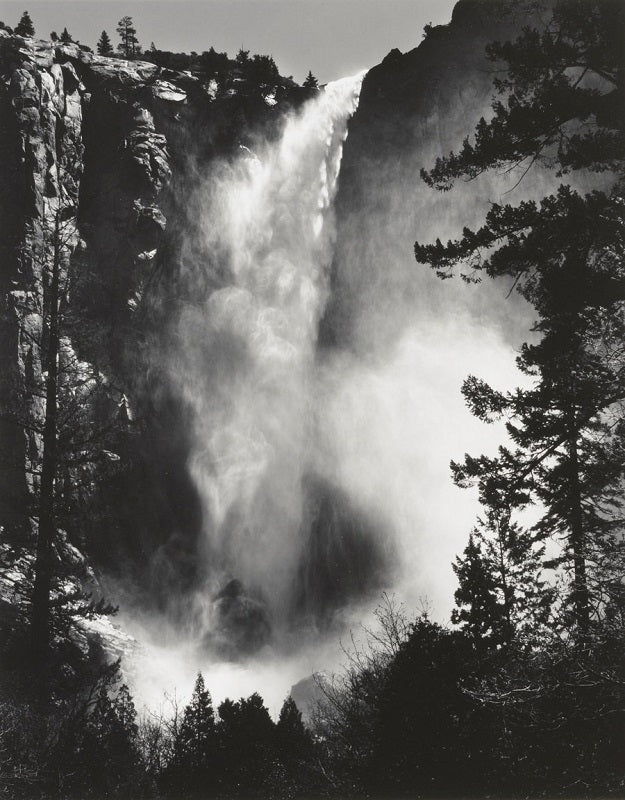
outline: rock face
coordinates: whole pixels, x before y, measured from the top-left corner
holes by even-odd
[[[419,170],[432,168],[437,157],[458,149],[481,116],[489,116],[494,65],[486,59],[485,48],[490,41],[514,38],[519,32],[522,20],[505,12],[505,3],[488,0],[461,0],[456,4],[450,25],[428,28],[419,47],[404,54],[395,49],[365,75],[358,111],[351,120],[341,168],[340,188],[336,201],[338,226],[334,265],[334,287],[321,334],[322,343],[367,349],[385,346],[406,323],[402,310],[419,311],[419,296],[429,304],[449,301],[449,288],[415,264],[412,254],[413,241],[454,238],[463,227],[478,223],[489,201],[498,199],[513,183],[490,178],[454,187],[453,196],[428,189],[420,179]],[[483,289],[473,300],[476,313],[481,313],[492,299]],[[409,295],[415,302],[412,307],[406,300]],[[365,316],[357,309],[367,309]]]
[[[159,598],[193,578],[197,568],[194,545],[199,526],[197,502],[186,471],[187,446],[183,410],[159,376],[158,354],[175,301],[176,267],[181,258],[185,230],[194,224],[185,206],[197,171],[215,155],[226,152],[257,124],[268,130],[281,112],[261,96],[216,96],[215,85],[189,73],[175,73],[150,63],[95,56],[86,48],[12,36],[0,29],[0,452],[0,527],[4,544],[34,550],[45,403],[46,370],[43,361],[48,328],[51,272],[55,257],[55,240],[66,257],[61,276],[64,314],[61,347],[74,372],[63,389],[89,406],[85,441],[91,439],[94,426],[107,432],[95,459],[57,475],[57,491],[74,504],[73,517],[63,521],[62,540],[88,554],[92,562],[140,584],[147,597]],[[88,389],[94,376],[106,388],[104,401]],[[284,78],[292,102],[297,102],[297,88]],[[29,568],[13,558],[20,581]],[[124,433],[130,419],[142,419],[129,436]],[[175,550],[177,570],[169,567],[168,548]],[[163,290],[151,294],[145,289],[158,283]],[[2,561],[11,561],[5,548]]]
[[[0,397],[0,435],[4,462],[0,475],[0,526],[16,538],[34,536],[30,513],[34,495],[33,476],[41,456],[41,436],[23,424],[25,415],[42,422],[41,384],[45,377],[41,357],[47,287],[53,254],[53,228],[60,219],[70,252],[71,290],[68,296],[67,344],[83,364],[101,375],[126,422],[140,404],[143,423],[131,442],[120,445],[128,479],[124,486],[100,484],[113,506],[104,539],[93,520],[82,520],[77,537],[98,561],[114,566],[120,550],[134,563],[155,552],[174,530],[191,531],[196,528],[194,496],[186,477],[184,431],[179,408],[158,380],[159,363],[152,363],[149,376],[144,352],[155,353],[170,309],[145,297],[145,288],[163,280],[175,286],[176,265],[181,256],[182,231],[194,224],[185,206],[197,171],[214,156],[237,146],[239,137],[256,123],[268,129],[281,112],[261,97],[215,97],[215,85],[189,73],[174,73],[151,63],[96,56],[86,48],[12,36],[0,29]]]
[[[63,299],[71,308],[72,324],[63,332],[65,348],[74,348],[75,358],[114,386],[132,396],[131,366],[126,353],[137,343],[137,327],[132,315],[132,304],[153,272],[167,221],[160,205],[171,178],[170,156],[165,135],[157,130],[152,113],[157,103],[162,117],[173,117],[175,106],[187,98],[183,90],[173,91],[168,81],[162,90],[155,65],[100,58],[75,45],[55,46],[48,42],[9,36],[0,30],[1,108],[0,155],[0,256],[2,368],[0,379],[0,403],[6,413],[1,420],[2,450],[8,464],[0,478],[2,524],[11,536],[33,536],[31,512],[34,476],[41,458],[41,435],[35,426],[16,424],[24,419],[42,423],[41,390],[45,367],[41,362],[42,340],[47,335],[43,325],[54,245],[61,238],[71,257],[63,278],[73,275],[71,293]],[[75,537],[75,544],[89,547],[82,534]]]
[[[71,62],[64,58],[55,61],[51,49],[37,43],[8,37],[0,30],[3,59],[9,66],[5,73],[0,102],[2,108],[0,202],[0,238],[1,288],[0,327],[3,345],[0,397],[4,411],[30,405],[36,415],[39,398],[30,395],[26,384],[42,372],[37,343],[40,337],[46,264],[49,260],[44,244],[45,232],[51,228],[61,206],[65,208],[64,231],[69,240],[77,238],[78,195],[83,169],[83,149],[82,134],[84,89]],[[2,438],[9,469],[3,472],[2,495],[7,522],[19,528],[28,525],[26,496],[32,481],[29,470],[39,443],[35,434],[25,428],[21,430],[3,416]]]

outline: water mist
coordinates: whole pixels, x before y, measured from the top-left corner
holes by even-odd
[[[319,321],[327,299],[334,228],[332,207],[348,120],[357,105],[362,75],[334,82],[287,119],[278,141],[256,145],[254,152],[242,147],[237,159],[215,165],[202,183],[199,205],[203,221],[201,246],[213,263],[218,260],[223,284],[215,288],[214,270],[193,268],[194,301],[186,304],[177,323],[175,345],[169,356],[169,375],[190,411],[194,436],[188,467],[202,503],[201,557],[208,564],[206,581],[194,598],[189,633],[208,649],[231,654],[254,650],[273,639],[273,632],[286,624],[295,597],[306,532],[302,525],[303,483],[313,452],[315,356]]]
[[[414,262],[411,250],[417,224],[424,232],[437,222],[424,191],[419,193],[414,161],[430,157],[421,153],[387,159],[382,146],[379,164],[366,166],[367,186],[357,207],[342,207],[340,248],[335,252],[334,199],[349,118],[357,107],[362,75],[333,83],[286,120],[279,139],[242,149],[236,159],[211,166],[192,201],[202,223],[190,236],[184,275],[190,297],[177,318],[166,363],[170,382],[188,410],[192,430],[188,469],[201,501],[202,531],[198,555],[204,579],[190,597],[171,599],[184,606],[174,633],[145,648],[138,694],[154,703],[163,688],[191,688],[194,670],[202,668],[215,700],[259,690],[274,711],[292,684],[315,670],[334,669],[341,663],[340,636],[369,616],[383,589],[394,590],[411,605],[427,595],[439,619],[447,618],[453,592],[452,558],[460,551],[477,508],[475,497],[459,492],[450,482],[448,464],[465,450],[483,452],[500,441],[501,430],[487,430],[467,412],[458,389],[470,370],[504,388],[516,382],[513,347],[497,317],[462,286],[443,284]],[[319,345],[320,326],[331,300],[351,335],[329,347]],[[146,643],[152,626],[142,630],[133,628]]]

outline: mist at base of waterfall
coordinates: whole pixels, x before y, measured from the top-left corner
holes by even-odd
[[[357,106],[363,75],[335,82],[286,119],[280,139],[241,149],[238,158],[213,164],[189,200],[202,222],[187,250],[195,256],[185,262],[188,300],[179,312],[165,356],[167,374],[191,424],[188,470],[201,502],[202,531],[197,553],[203,579],[191,593],[172,595],[161,618],[130,614],[121,621],[140,643],[130,669],[137,698],[155,708],[165,691],[188,698],[197,671],[201,669],[215,701],[259,691],[275,714],[292,685],[315,672],[339,670],[346,659],[341,645],[370,620],[383,591],[394,593],[412,609],[428,604],[434,618],[447,621],[453,594],[452,562],[476,510],[476,498],[455,488],[449,478],[449,460],[467,451],[493,452],[502,435],[498,426],[485,427],[469,415],[459,391],[462,379],[472,371],[502,389],[518,380],[508,332],[471,313],[470,296],[461,300],[453,288],[450,302],[427,303],[430,287],[404,255],[390,249],[384,267],[389,281],[375,277],[376,292],[355,290],[366,283],[373,256],[333,266],[354,277],[354,302],[362,335],[359,343],[319,349],[319,329],[330,295],[336,231],[333,208],[348,121]],[[404,221],[375,214],[376,194],[391,196],[395,187],[376,181],[371,187],[371,213],[349,233],[374,253],[381,242],[404,235]]]

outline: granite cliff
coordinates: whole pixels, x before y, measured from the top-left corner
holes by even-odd
[[[504,5],[483,0],[459,0],[448,25],[427,28],[419,46],[405,54],[395,49],[365,76],[358,110],[351,121],[342,164],[340,191],[336,200],[338,223],[333,292],[322,330],[322,342],[364,349],[384,346],[405,324],[405,313],[410,315],[439,303],[453,303],[456,291],[413,263],[412,248],[414,241],[453,238],[463,227],[478,224],[487,205],[513,187],[519,176],[485,176],[473,182],[454,186],[453,195],[432,191],[420,180],[420,169],[430,169],[437,157],[457,149],[482,116],[488,117],[494,93],[492,81],[498,66],[487,59],[485,48],[490,41],[514,39],[524,20]],[[493,313],[493,297],[484,285],[471,298],[474,314]],[[530,195],[540,187],[541,176],[530,175],[518,191]],[[468,287],[459,287],[460,294],[465,295]],[[380,328],[386,328],[385,336],[380,338]],[[405,303],[407,294],[415,303]],[[368,312],[375,307],[373,320]]]

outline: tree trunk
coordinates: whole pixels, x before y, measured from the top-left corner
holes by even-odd
[[[505,538],[509,535],[510,513],[500,516],[497,520],[498,548],[500,576],[504,601],[504,612],[505,616],[504,633],[504,644],[510,645],[514,637],[514,628],[512,620],[512,593],[508,584],[508,577],[505,557],[506,543]]]
[[[45,383],[46,391],[46,400],[43,436],[43,453],[39,505],[38,532],[32,605],[31,636],[36,669],[43,672],[47,664],[50,639],[50,599],[52,575],[52,548],[55,534],[54,493],[57,468],[58,367],[60,331],[59,309],[61,250],[59,222],[57,217],[54,233],[52,269],[49,291],[49,334],[44,363],[47,374]]]
[[[575,614],[580,630],[584,631],[588,628],[590,615],[589,600],[586,567],[586,551],[583,525],[582,502],[579,472],[579,459],[577,439],[578,433],[575,423],[575,413],[573,409],[572,414],[573,423],[568,445],[570,472],[570,492],[569,496],[570,530],[569,540],[573,556],[573,576],[574,580],[572,596]]]

